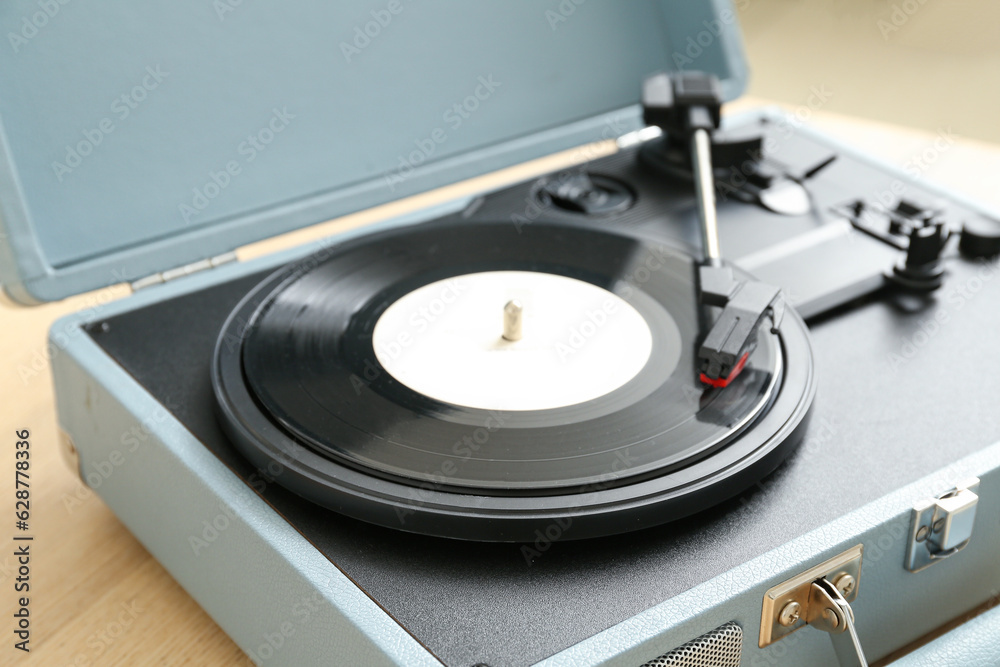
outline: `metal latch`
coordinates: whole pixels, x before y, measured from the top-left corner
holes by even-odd
[[[913,508],[910,534],[905,564],[906,569],[915,572],[922,570],[961,551],[971,540],[978,501],[979,478],[970,478],[944,494],[917,504]]]
[[[808,624],[830,634],[839,661],[842,666],[866,667],[867,663],[854,624],[854,615],[849,603],[857,598],[864,545],[858,545],[768,590],[763,601],[759,646],[763,648],[780,640]]]
[[[834,649],[841,667],[867,667],[867,662],[855,627],[853,610],[838,587],[824,578],[812,583],[810,595],[810,616],[806,619],[810,625],[830,634]]]

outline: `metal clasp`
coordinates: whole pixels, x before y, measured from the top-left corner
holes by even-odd
[[[810,598],[810,618],[805,619],[810,625],[830,634],[834,649],[841,667],[867,667],[867,662],[855,627],[853,610],[842,594],[839,587],[825,579],[820,579],[813,583]]]
[[[763,648],[808,625],[829,633],[839,660],[842,666],[863,667],[867,665],[854,624],[854,615],[849,603],[857,598],[860,578],[863,545],[858,545],[770,589],[764,595],[759,646]]]
[[[967,546],[971,539],[978,501],[979,478],[970,478],[944,494],[917,504],[913,508],[910,534],[905,564],[906,569],[917,572],[956,554]]]

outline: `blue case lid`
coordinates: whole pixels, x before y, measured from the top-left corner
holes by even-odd
[[[719,74],[729,99],[743,92],[746,70],[735,14],[728,0],[579,0],[467,2],[366,1],[253,3],[240,0],[174,0],[168,4],[114,0],[81,5],[67,0],[16,0],[0,7],[0,128],[0,281],[14,298],[26,303],[53,300],[214,256],[255,241],[594,140],[617,136],[642,125],[638,102],[641,78],[662,69],[702,69]]]

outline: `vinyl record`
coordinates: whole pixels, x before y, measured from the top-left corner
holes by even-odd
[[[812,358],[803,324],[793,313],[786,318],[781,335],[763,333],[746,369],[727,389],[709,391],[698,382],[695,352],[707,311],[696,303],[694,259],[677,249],[599,230],[547,224],[472,224],[463,221],[410,227],[362,237],[304,260],[266,279],[233,311],[220,337],[212,375],[223,424],[237,448],[280,483],[315,503],[366,520],[406,530],[470,539],[524,541],[551,520],[574,518],[568,539],[607,534],[668,521],[727,498],[772,470],[791,449],[812,397]],[[503,308],[524,301],[524,339],[503,340]]]

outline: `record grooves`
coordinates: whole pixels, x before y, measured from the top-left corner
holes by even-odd
[[[671,521],[729,498],[767,474],[794,448],[814,392],[811,352],[804,325],[795,313],[787,313],[779,335],[763,334],[745,372],[725,390],[704,389],[697,381],[695,353],[703,311],[696,300],[694,259],[677,249],[595,229],[538,223],[518,228],[509,223],[475,223],[438,222],[370,235],[293,265],[262,282],[232,313],[218,340],[212,378],[223,426],[237,447],[258,467],[304,498],[351,516],[400,529],[464,539],[522,542],[553,520],[573,520],[568,540],[615,533]],[[559,276],[602,288],[640,315],[651,335],[649,358],[633,378],[592,400],[548,409],[485,409],[441,401],[409,388],[380,363],[372,332],[392,304],[434,281],[466,280],[475,285],[481,274],[500,271]],[[531,378],[558,390],[559,377]],[[462,322],[467,304],[457,303],[455,321]],[[469,383],[481,379],[470,369]]]

